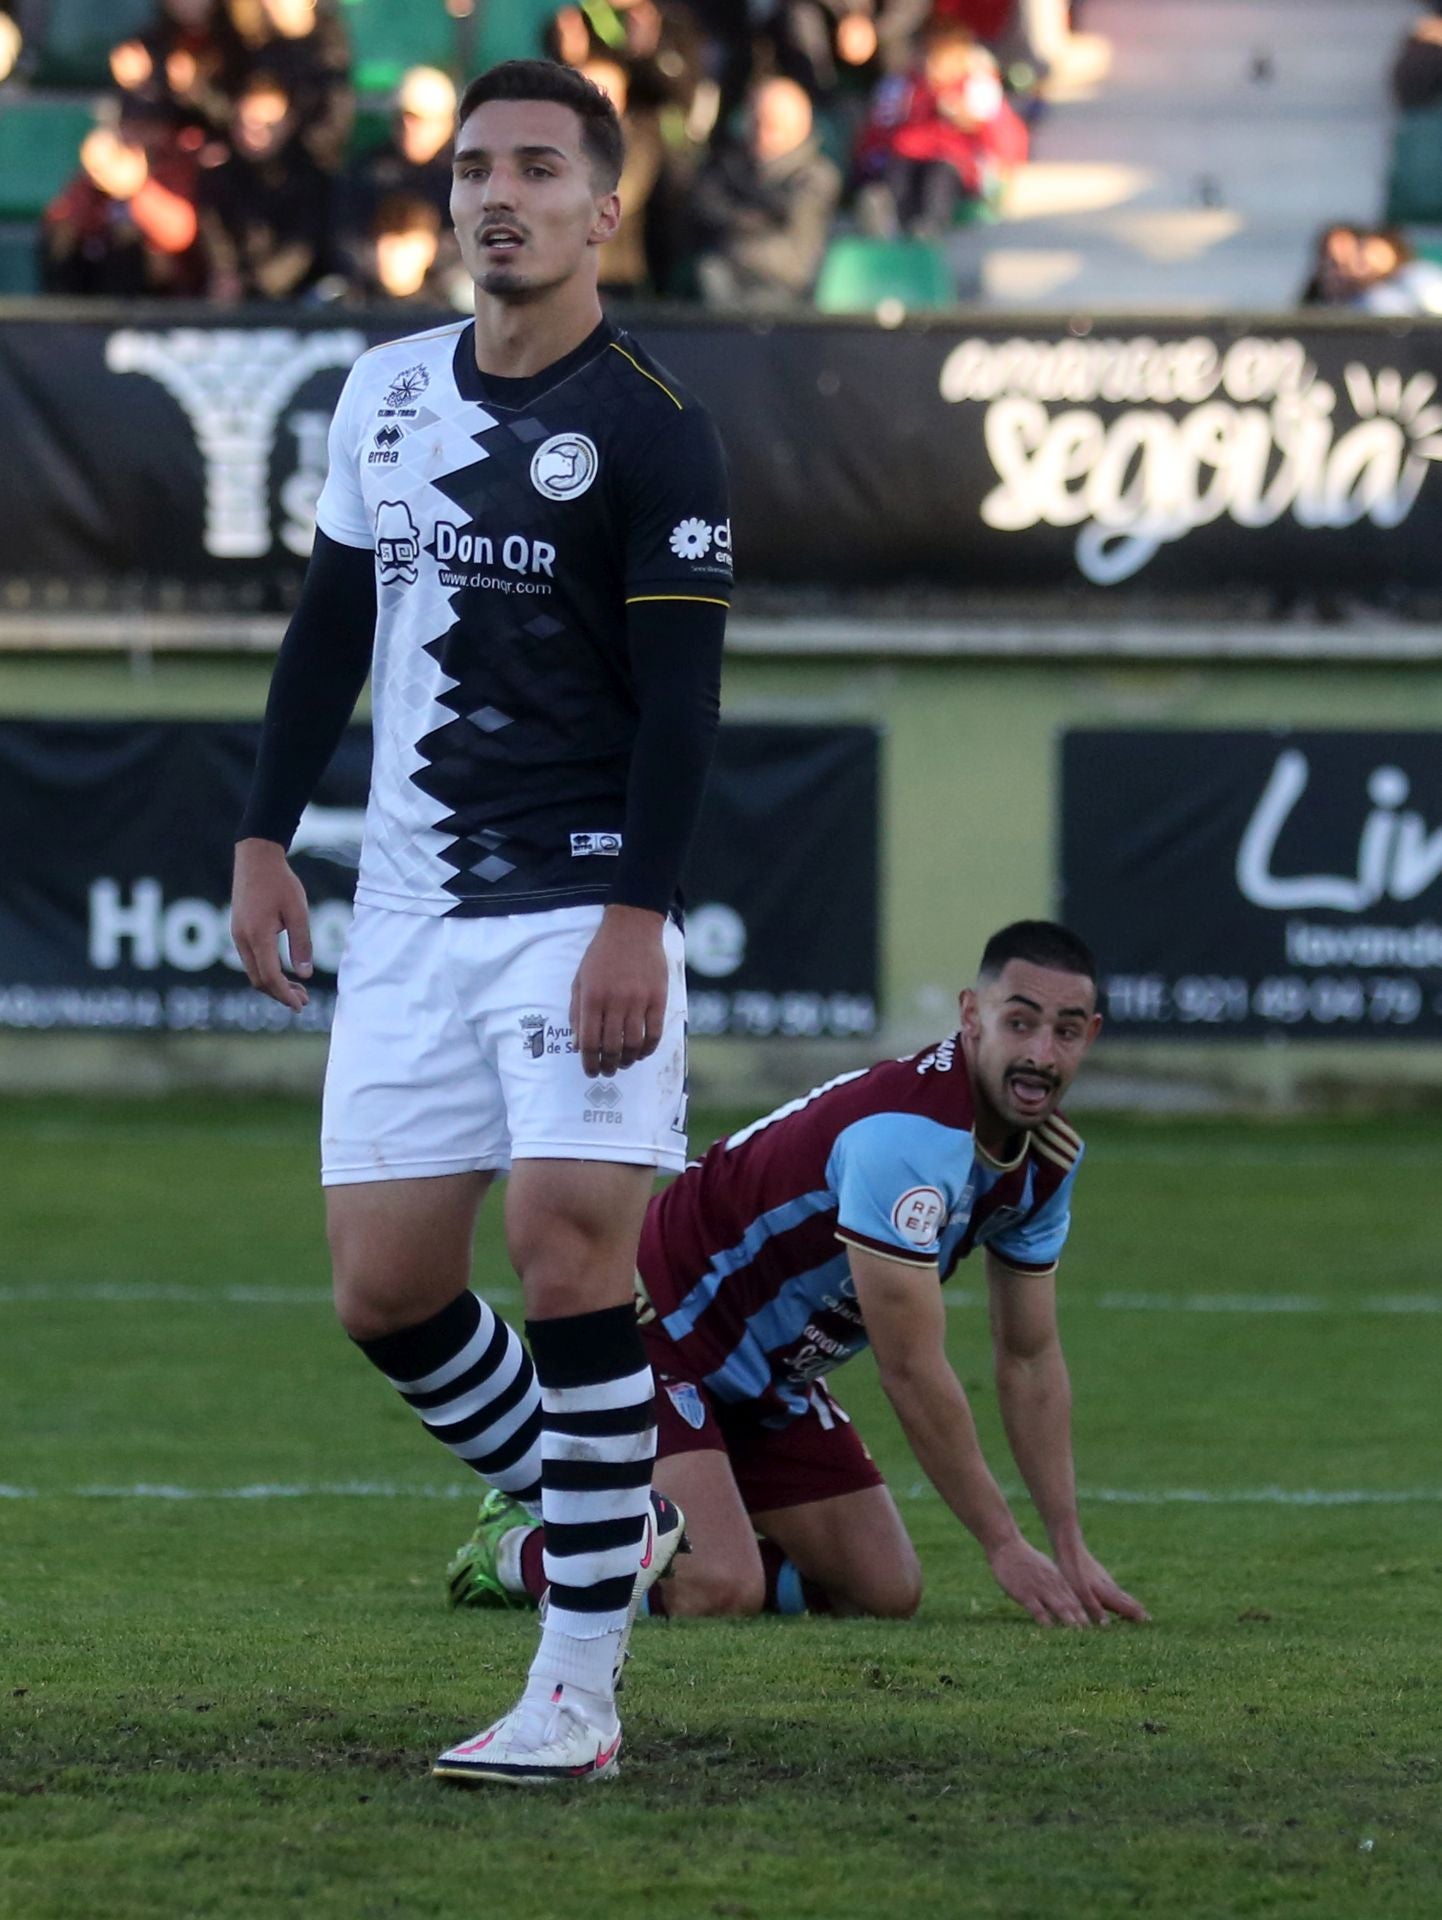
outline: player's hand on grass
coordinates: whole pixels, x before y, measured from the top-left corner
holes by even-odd
[[[1041,1625],[1086,1626],[1089,1617],[1068,1580],[1050,1559],[1019,1536],[988,1553],[988,1560],[992,1573],[1003,1590]]]
[[[295,1012],[307,1005],[307,991],[298,981],[287,977],[280,958],[279,936],[286,935],[292,971],[305,979],[313,970],[308,908],[304,889],[288,863],[284,849],[276,842],[251,837],[236,844],[231,919],[232,938],[251,985]]]
[[[1059,1556],[1061,1568],[1073,1592],[1094,1624],[1104,1625],[1109,1614],[1139,1623],[1149,1621],[1150,1616],[1140,1602],[1123,1590],[1096,1558],[1083,1547]]]
[[[651,1055],[661,1040],[667,1000],[667,963],[663,945],[664,915],[644,909],[613,904],[609,906],[576,974],[571,997],[571,1023],[587,1076],[609,1076]]]

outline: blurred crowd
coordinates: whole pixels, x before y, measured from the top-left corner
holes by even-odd
[[[1302,305],[1326,305],[1379,315],[1442,315],[1442,179],[1442,0],[1428,0],[1428,10],[1418,17],[1395,51],[1390,78],[1397,118],[1385,218],[1376,223],[1334,223],[1321,231],[1301,299]]]
[[[958,222],[994,214],[1009,174],[1024,162],[1052,54],[1068,26],[1068,0],[578,0],[546,18],[535,49],[583,70],[614,99],[628,136],[620,231],[602,256],[602,283],[611,296],[690,298],[731,306],[781,307],[809,299],[829,244],[839,231],[936,243]],[[410,69],[390,102],[386,137],[362,137],[345,28],[336,0],[160,0],[149,28],[111,50],[112,97],[79,151],[76,174],[46,209],[41,232],[44,288],[55,293],[193,297],[223,303],[305,300],[465,308],[471,298],[447,216],[456,92],[452,77],[434,66]],[[13,24],[0,8],[0,78]]]

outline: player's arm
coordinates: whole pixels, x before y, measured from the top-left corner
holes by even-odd
[[[318,529],[302,592],[281,647],[270,686],[254,778],[236,844],[232,908],[232,935],[251,984],[294,1011],[307,1004],[305,989],[282,970],[278,938],[286,934],[293,971],[304,978],[311,972],[309,921],[304,890],[285,857],[300,817],[340,740],[368,674],[373,648],[376,607],[373,551],[337,542]]]
[[[1056,1316],[1056,1268],[1029,1272],[1013,1268],[988,1249],[986,1260],[998,1399],[1011,1451],[1049,1536],[1057,1564],[1092,1622],[1103,1625],[1109,1613],[1133,1620],[1147,1620],[1146,1610],[1117,1584],[1086,1547],[1078,1514],[1071,1428],[1072,1392]]]
[[[629,769],[622,853],[601,928],[586,955],[575,982],[572,1018],[586,1073],[611,1072],[648,1056],[660,1042],[667,998],[667,971],[661,935],[700,810],[719,720],[720,680],[726,608],[714,602],[664,596],[635,601],[627,608],[627,638],[640,716]]]
[[[639,719],[629,767],[622,847],[602,925],[581,963],[572,992],[572,1023],[587,1074],[614,1072],[650,1055],[661,1041],[667,996],[667,971],[662,936],[700,809],[718,722],[721,660],[731,575],[727,482],[720,442],[708,417],[653,380],[673,408],[615,463],[615,509],[624,533],[626,632]],[[637,365],[637,383],[653,378]]]
[[[1026,1542],[984,1459],[966,1394],[945,1354],[945,1311],[936,1265],[889,1257],[852,1244],[847,1247],[857,1296],[882,1383],[920,1466],[950,1509],[977,1539],[1000,1586],[1042,1624],[1085,1625],[1086,1616],[1078,1599],[1055,1565]]]

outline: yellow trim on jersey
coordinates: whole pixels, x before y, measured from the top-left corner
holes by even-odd
[[[986,1250],[989,1259],[999,1265],[1007,1272],[1022,1278],[1041,1278],[1054,1276],[1059,1271],[1059,1262],[1055,1261],[1045,1268],[1016,1266],[989,1246]]]
[[[1075,1152],[1067,1153],[1039,1135],[1033,1135],[1033,1145],[1036,1153],[1064,1171],[1070,1172],[1075,1164],[1077,1156]]]
[[[679,594],[656,594],[630,597],[626,600],[625,605],[663,601],[679,601],[703,604],[719,605],[729,610],[730,603],[725,600],[708,596],[702,596]]]
[[[684,410],[684,403],[661,381],[644,369],[634,357],[613,340],[609,345],[631,364],[636,371],[656,385],[671,400],[678,410]]]
[[[852,1237],[838,1228],[834,1234],[835,1239],[846,1246],[855,1248],[883,1260],[913,1268],[929,1268],[933,1272],[937,1271],[939,1255],[921,1253],[909,1254],[899,1249],[886,1249],[870,1242]]]

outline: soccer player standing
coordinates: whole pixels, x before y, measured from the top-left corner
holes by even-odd
[[[310,972],[305,897],[284,852],[370,671],[375,756],[352,932],[341,971],[321,1129],[337,1312],[350,1335],[456,1455],[545,1519],[549,1604],[527,1685],[514,1711],[436,1762],[442,1776],[507,1782],[598,1777],[613,1768],[620,1741],[614,1687],[637,1594],[677,1550],[680,1516],[649,1492],[655,1434],[652,1380],[630,1306],[637,1243],[655,1171],[685,1164],[684,971],[675,892],[712,752],[731,562],[723,457],[706,413],[600,312],[596,261],[619,221],[620,128],[608,98],[572,70],[541,61],[504,63],[470,85],[459,109],[452,208],[462,256],[476,284],[475,319],[372,349],[351,371],[337,409],[308,576],[277,663],[236,864],[234,933],[251,982],[288,1006],[304,1005],[304,986],[281,968],[280,935],[301,980]],[[534,1370],[516,1335],[469,1289],[475,1211],[496,1173],[509,1170],[505,1230],[523,1291]]]

